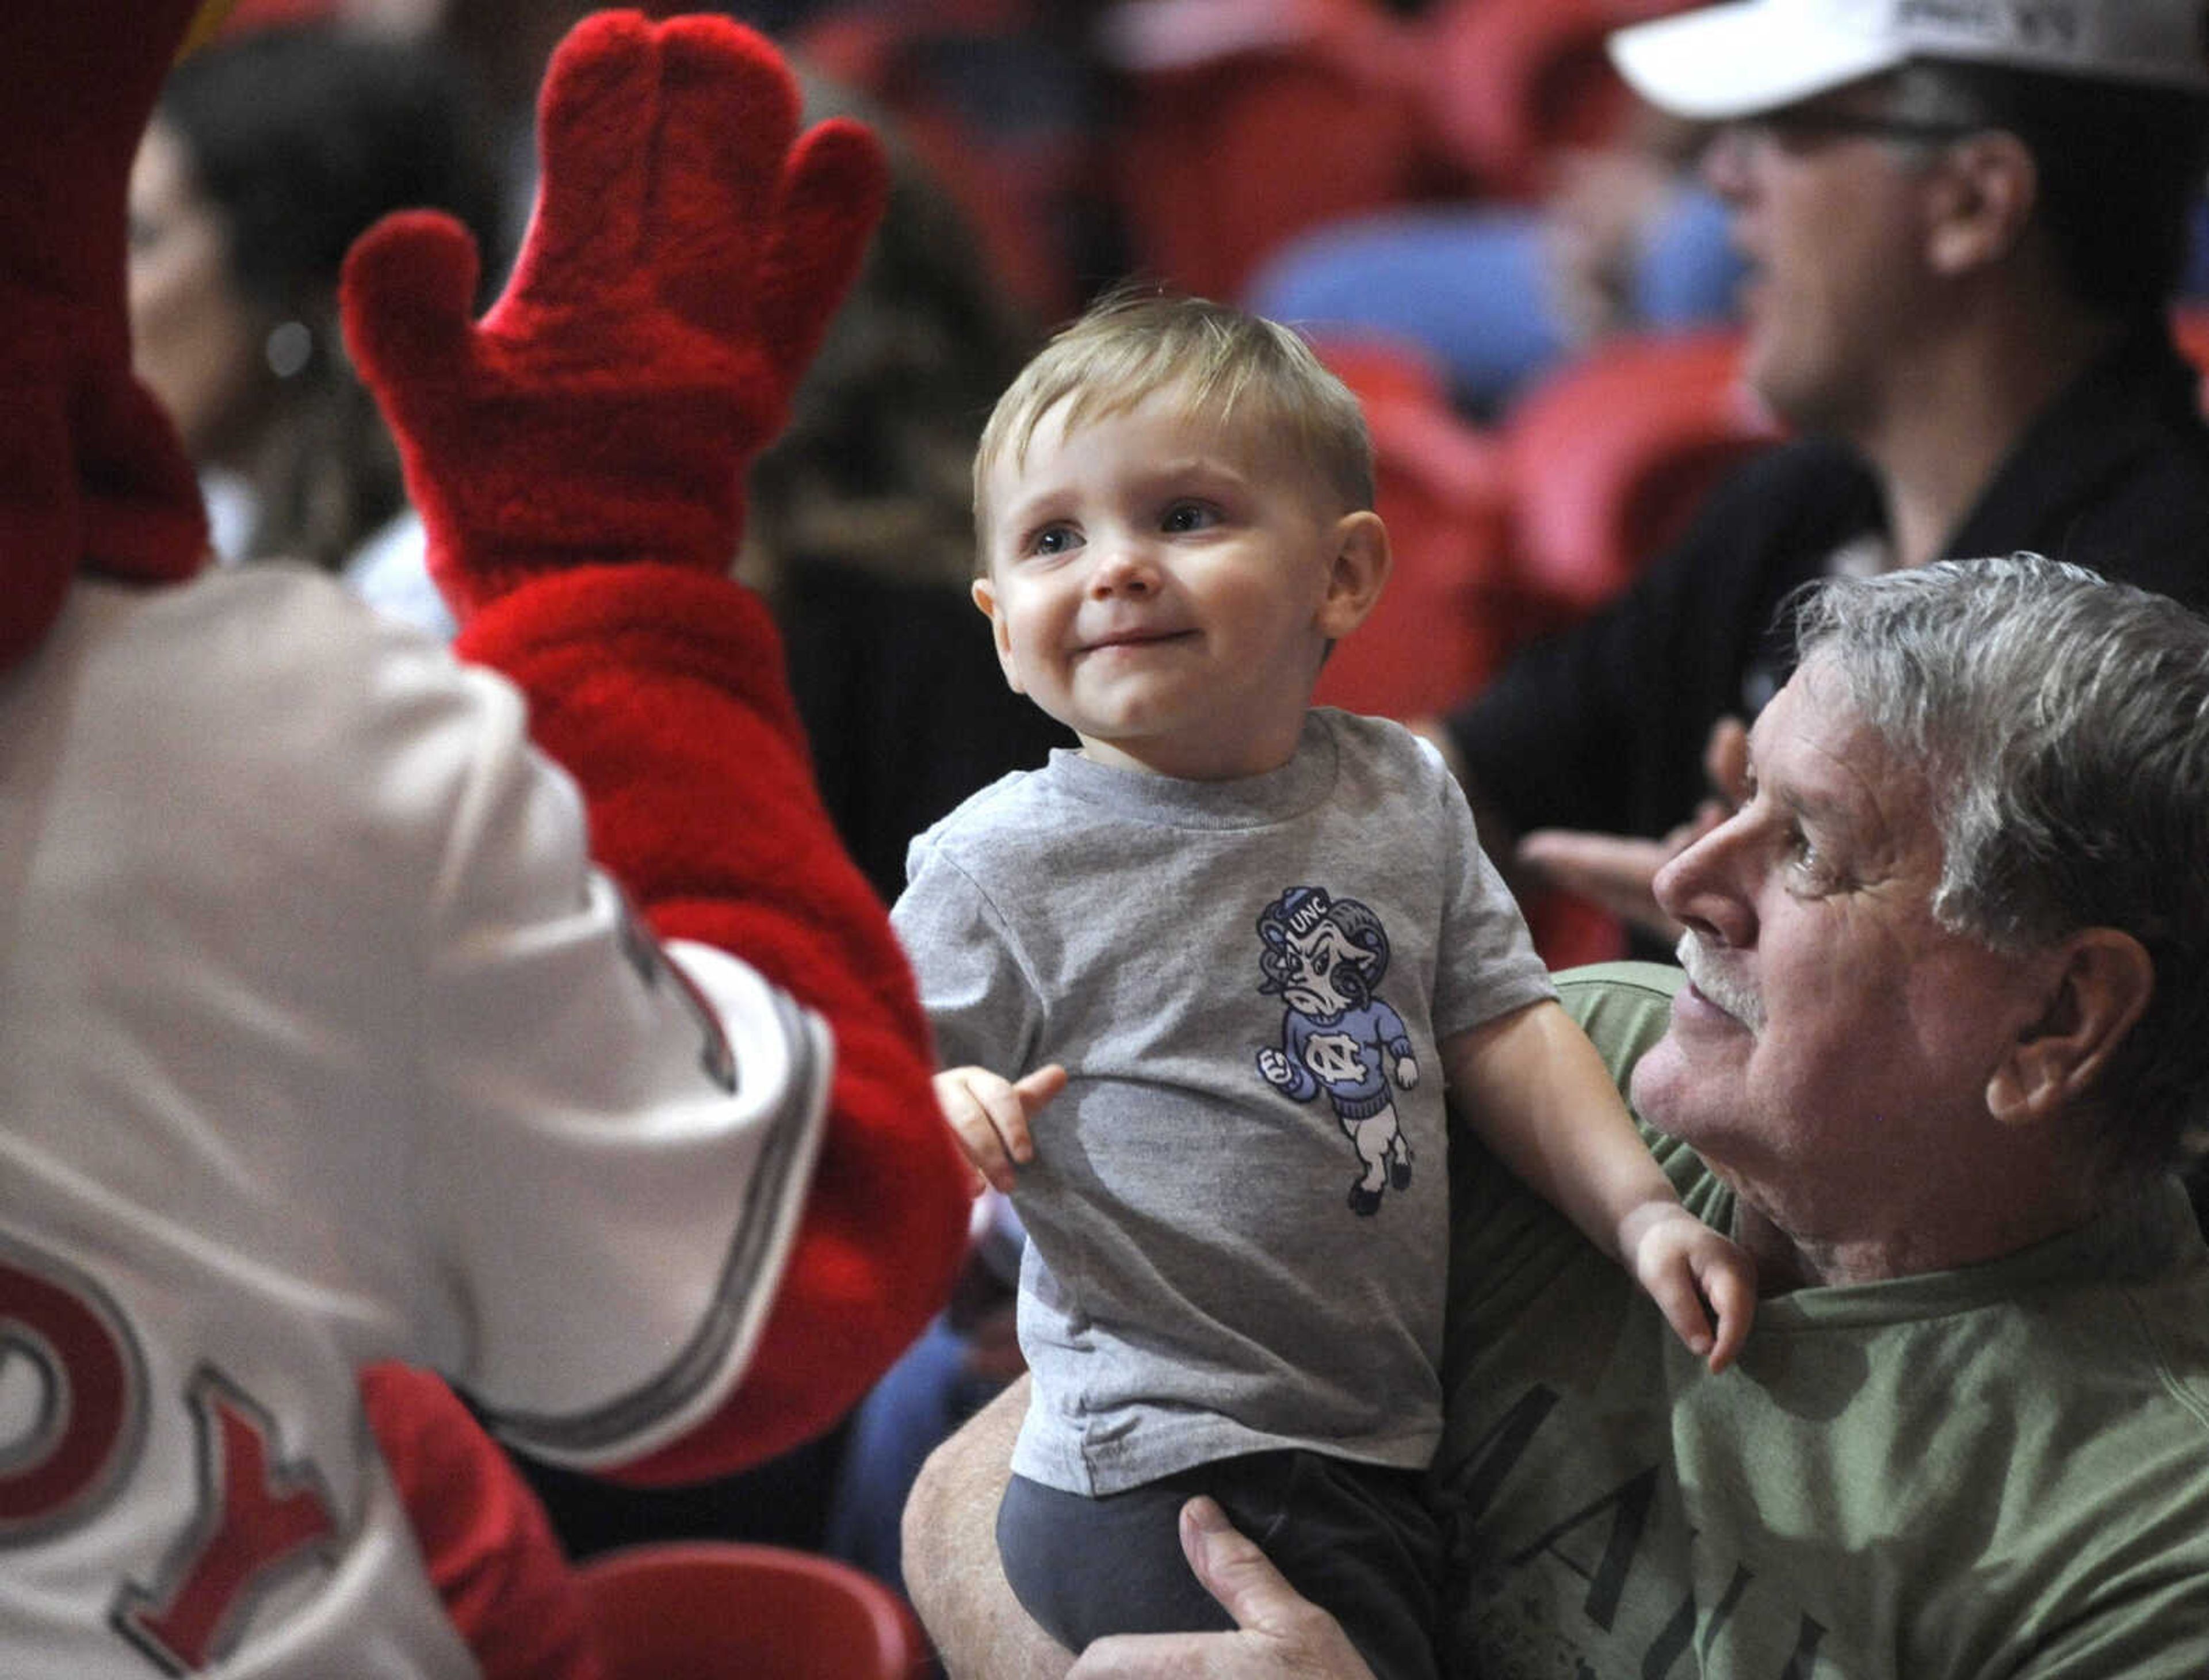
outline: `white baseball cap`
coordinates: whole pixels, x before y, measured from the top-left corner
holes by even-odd
[[[1619,29],[1607,40],[1610,57],[1627,81],[1653,105],[1684,117],[1722,121],[1773,110],[1916,59],[1981,62],[2057,75],[2209,93],[2209,4],[2203,0],[1734,0]]]

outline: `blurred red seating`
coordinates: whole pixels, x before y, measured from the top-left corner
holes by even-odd
[[[1111,140],[1111,190],[1126,229],[1133,264],[1144,276],[1201,296],[1233,300],[1257,264],[1290,236],[1332,220],[1424,196],[1432,190],[1405,54],[1409,39],[1401,22],[1375,0],[1159,0],[1121,8],[1104,49],[1125,87],[1125,106]]]
[[[1502,455],[1495,442],[1460,419],[1448,404],[1441,375],[1420,352],[1378,338],[1316,340],[1321,357],[1360,398],[1375,450],[1376,509],[1388,528],[1394,565],[1378,605],[1357,632],[1338,644],[1323,669],[1315,694],[1316,702],[1401,720],[1436,713],[1464,698],[1490,677],[1518,634],[1516,604],[1504,569]]]
[[[1741,337],[1730,328],[1612,339],[1532,388],[1511,409],[1502,428],[1511,508],[1511,551],[1516,578],[1530,599],[1552,623],[1575,619],[1610,599],[1682,529],[1714,481],[1737,461],[1777,440],[1780,431],[1737,377]]]
[[[973,231],[985,262],[1020,308],[1039,322],[1054,322],[1076,312],[1085,295],[1064,231],[1079,202],[1104,190],[1094,182],[1094,137],[1070,128],[1028,125],[986,131],[938,73],[938,56],[972,43],[1015,36],[1032,24],[1027,0],[956,0],[956,3],[830,10],[796,32],[791,45],[800,63],[870,101],[894,123],[896,137],[940,184]]]
[[[1509,564],[1529,633],[1568,626],[1610,599],[1679,535],[1717,479],[1744,457],[1776,442],[1780,431],[1738,379],[1741,336],[1730,329],[1608,340],[1530,390],[1504,418],[1501,446],[1509,509]],[[1586,899],[1555,890],[1531,894],[1523,905],[1538,949],[1554,968],[1624,955],[1625,935],[1616,918]]]
[[[917,1618],[902,1598],[884,1583],[834,1559],[778,1546],[689,1539],[636,1545],[587,1558],[576,1566],[593,1618],[608,1680],[918,1680],[933,1672],[933,1656]]]
[[[1634,99],[1608,59],[1604,41],[1618,27],[1681,9],[1686,0],[1447,0],[1421,21],[1417,87],[1441,153],[1464,168],[1485,196],[1517,200],[1537,198],[1553,183],[1553,159],[1562,148],[1602,147],[1622,137]]]
[[[2209,412],[2209,302],[2190,301],[2175,305],[2170,315],[2174,340],[2179,352],[2203,375],[2202,398],[2205,414]]]

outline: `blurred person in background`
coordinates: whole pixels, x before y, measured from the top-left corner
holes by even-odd
[[[350,363],[337,326],[340,265],[354,238],[387,212],[408,207],[447,209],[468,226],[486,254],[486,285],[499,278],[506,244],[477,112],[458,68],[433,42],[367,39],[316,23],[239,33],[190,57],[172,74],[137,154],[129,184],[128,295],[137,372],[174,419],[209,504],[215,551],[225,562],[290,557],[341,574],[355,593],[397,615],[448,635],[453,621],[421,569],[419,526],[408,508],[395,450],[385,425]]]
[[[1557,184],[1538,202],[1395,206],[1324,225],[1288,241],[1253,276],[1244,299],[1255,312],[1318,332],[1378,331],[1431,352],[1445,371],[1453,400],[1471,417],[1495,421],[1527,387],[1616,334],[1682,329],[1730,322],[1743,261],[1729,243],[1724,203],[1697,178],[1693,160],[1705,130],[1644,105],[1618,143],[1575,149],[1559,157]]]

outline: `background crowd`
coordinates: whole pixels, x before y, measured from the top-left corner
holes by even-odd
[[[1732,782],[1727,724],[1786,680],[1762,638],[1787,587],[1822,571],[2039,546],[2102,564],[2137,548],[2151,587],[2209,602],[2209,455],[2194,357],[2209,358],[2199,109],[2141,97],[2117,140],[2081,148],[2099,109],[2013,111],[1966,76],[1826,110],[1827,134],[1950,135],[2000,121],[2048,160],[2070,154],[2052,256],[1887,285],[1781,320],[1790,260],[1840,274],[1883,260],[1869,247],[1791,255],[1785,244],[1874,223],[1869,199],[1816,198],[1789,173],[1821,131],[1724,128],[1638,103],[1603,52],[1612,28],[1682,8],[1657,0],[965,0],[959,5],[792,0],[724,9],[775,38],[805,75],[809,117],[856,111],[889,141],[895,176],[888,217],[775,444],[754,467],[739,572],[773,607],[829,815],[886,902],[903,886],[907,841],[970,793],[1066,739],[1005,683],[966,594],[974,564],[968,468],[990,404],[1050,328],[1130,275],[1225,299],[1303,327],[1367,406],[1398,569],[1387,604],[1321,683],[1321,701],[1400,717],[1445,743],[1552,965],[1670,946],[1677,931],[1647,884]],[[497,295],[532,202],[533,101],[551,47],[588,7],[544,0],[240,0],[220,38],[173,74],[131,177],[129,298],[140,374],[172,415],[201,478],[222,561],[307,560],[392,613],[448,635],[390,438],[346,358],[337,317],[339,267],[353,238],[391,208],[434,204],[460,217],[485,251],[482,298]],[[1019,1372],[1002,1248],[978,1241],[954,1308],[867,1402],[828,1436],[739,1478],[671,1490],[620,1490],[518,1459],[572,1555],[676,1534],[755,1539],[840,1555],[899,1585],[898,1515],[923,1454]],[[2080,281],[2072,254],[2115,244],[2134,266]],[[1771,557],[1717,598],[1716,551]],[[1760,321],[1737,312],[1745,279],[1766,294]],[[2117,441],[2082,466],[2070,449],[2082,437]]]

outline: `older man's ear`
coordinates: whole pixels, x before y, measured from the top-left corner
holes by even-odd
[[[2119,1045],[2145,1011],[2155,985],[2152,959],[2137,939],[2116,929],[2098,926],[2073,934],[2056,948],[2044,1012],[2023,1032],[1989,1080],[1986,1101],[1994,1118],[2007,1125],[2043,1123],[2074,1109],[2087,1095]]]

